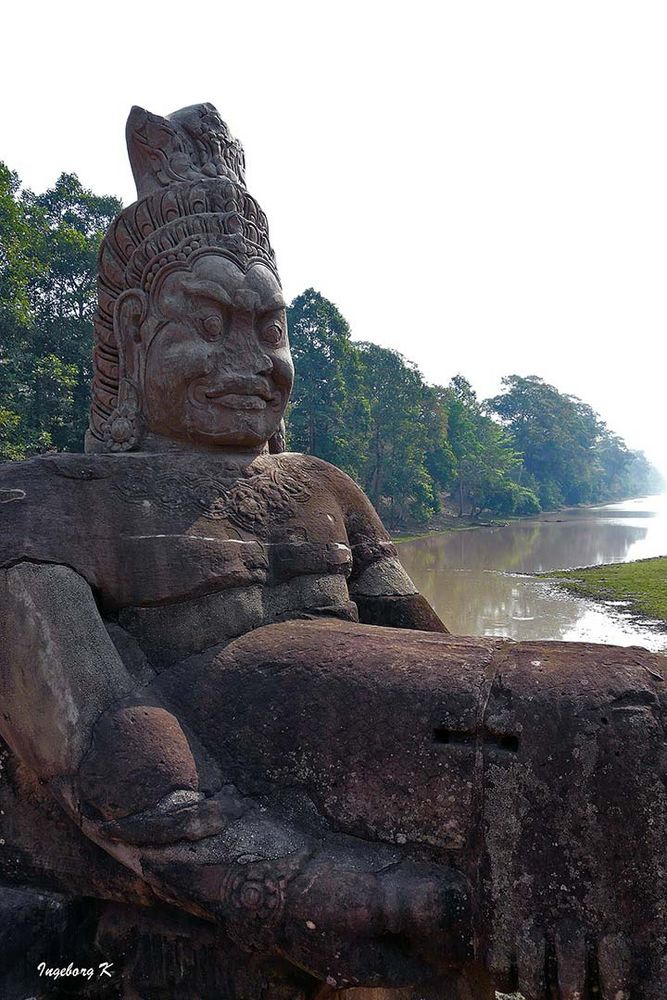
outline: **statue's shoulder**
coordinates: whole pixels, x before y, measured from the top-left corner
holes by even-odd
[[[36,456],[28,460],[0,464],[0,565],[6,565],[24,559],[68,563],[68,550],[81,545],[81,538],[92,531],[92,498],[104,491],[100,483],[112,477],[112,468],[106,456],[56,453]]]
[[[306,483],[321,504],[325,500],[333,501],[341,512],[350,531],[388,540],[389,536],[371,502],[357,482],[349,475],[339,468],[324,460],[311,455],[296,453],[286,453],[271,457],[296,480]]]
[[[88,481],[108,478],[113,475],[114,467],[118,467],[120,456],[110,455],[91,455],[80,453],[71,453],[55,452],[35,456],[25,460],[8,462],[0,464],[0,489],[4,490],[10,488],[12,483],[32,484],[36,487],[60,481]]]
[[[309,483],[320,491],[330,490],[342,501],[347,502],[351,501],[365,505],[370,503],[360,486],[344,471],[328,462],[315,456],[307,454],[286,452],[275,456],[271,456],[271,460],[286,473]]]
[[[102,478],[106,479],[111,474],[106,456],[90,456],[81,454],[49,453],[21,461],[8,462],[0,464],[0,517],[9,516],[36,503],[43,505],[61,499],[72,482],[88,482]]]

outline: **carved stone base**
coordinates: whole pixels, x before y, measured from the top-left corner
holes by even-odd
[[[93,937],[97,919],[97,903],[89,900],[71,900],[53,893],[0,886],[0,997],[4,1000],[24,1000],[29,997],[43,997],[54,996],[55,979],[46,975],[46,970],[62,966],[64,955],[70,947],[74,949],[71,956],[77,966],[87,965],[93,951]],[[78,996],[75,991],[67,995]]]
[[[123,1000],[172,1000],[176,996],[181,1000],[199,1000],[213,996],[218,1000],[312,1000],[320,984],[282,960],[257,956],[241,950],[217,926],[166,907],[145,908],[110,904],[105,908],[98,925],[95,942],[99,955],[112,962],[122,987],[119,997]]]
[[[0,997],[4,1000],[77,998],[81,1000],[183,1000],[337,1000],[494,1000],[494,991],[476,978],[456,974],[429,987],[397,989],[361,988],[338,990],[320,983],[281,960],[255,956],[242,951],[212,924],[165,907],[141,907],[4,888],[0,889]],[[53,972],[69,968],[75,971],[55,976]]]

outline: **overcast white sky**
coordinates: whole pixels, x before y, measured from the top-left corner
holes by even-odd
[[[418,364],[429,382],[444,383],[461,371],[483,397],[497,392],[502,374],[535,374],[594,405],[608,424],[667,471],[665,429],[665,333],[667,321],[667,3],[650,0],[468,0],[400,3],[200,0],[196,3],[113,0],[98,3],[24,1],[5,5],[2,20],[5,37],[0,75],[0,156],[32,189],[43,190],[65,169],[99,193],[114,193],[130,203],[135,194],[124,145],[124,123],[132,103],[164,114],[200,100],[214,102],[246,149],[248,186],[268,215],[283,282],[289,298],[311,285],[335,302],[351,324],[354,337],[393,347]]]

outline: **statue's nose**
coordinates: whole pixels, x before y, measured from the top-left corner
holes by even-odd
[[[269,354],[262,350],[260,345],[257,355],[257,363],[258,365],[256,373],[267,377],[272,374],[274,366],[273,361]]]
[[[226,362],[233,364],[238,371],[244,374],[253,375],[270,376],[274,368],[274,362],[267,350],[262,345],[257,336],[252,315],[243,315],[233,320],[225,348]]]

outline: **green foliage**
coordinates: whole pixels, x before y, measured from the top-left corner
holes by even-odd
[[[307,289],[292,302],[288,310],[288,325],[296,375],[289,417],[289,445],[292,450],[317,455],[358,478],[362,475],[364,447],[368,429],[369,409],[362,385],[363,376],[359,354],[351,344],[349,326],[335,305],[313,289]]]
[[[370,406],[370,433],[367,446],[364,482],[366,491],[378,511],[387,517],[390,524],[402,523],[408,516],[427,521],[437,509],[433,480],[426,465],[426,453],[431,442],[423,419],[426,400],[425,387],[418,369],[396,352],[370,343],[360,343],[358,347],[363,366],[365,394]]]
[[[39,262],[31,251],[31,231],[19,198],[20,181],[17,175],[9,170],[4,163],[0,162],[0,313],[6,323],[17,325],[26,323],[30,315],[30,304],[28,290],[30,278],[39,268]]]
[[[82,186],[74,174],[62,174],[54,187],[40,196],[20,188],[19,178],[0,163],[0,460],[17,459],[48,449],[80,450],[86,425],[92,368],[91,355],[91,323],[96,301],[97,250],[104,232],[122,206],[116,198],[97,196]]]
[[[484,509],[504,516],[529,516],[537,514],[541,511],[540,503],[534,491],[523,486],[507,478],[499,478],[495,484],[491,484],[484,496]]]
[[[513,374],[502,380],[505,392],[486,402],[488,407],[499,416],[523,459],[523,484],[532,487],[537,493],[544,509],[553,509],[564,504],[589,503],[626,497],[633,494],[656,491],[662,488],[661,478],[640,452],[631,452],[619,437],[611,432],[590,406],[575,397],[563,394],[537,376],[521,377]]]
[[[487,415],[468,381],[458,374],[443,392],[443,399],[448,411],[450,444],[455,459],[454,484],[458,497],[460,515],[468,508],[473,516],[480,516],[485,510],[502,514],[534,513],[540,510],[539,502],[533,491],[514,482],[513,477],[521,467],[521,454],[517,451],[510,435]]]
[[[425,464],[434,485],[435,500],[438,501],[438,491],[446,491],[450,489],[456,473],[456,460],[450,440],[449,429],[449,412],[447,404],[446,390],[436,386],[422,386],[422,407],[421,422],[426,434]]]

